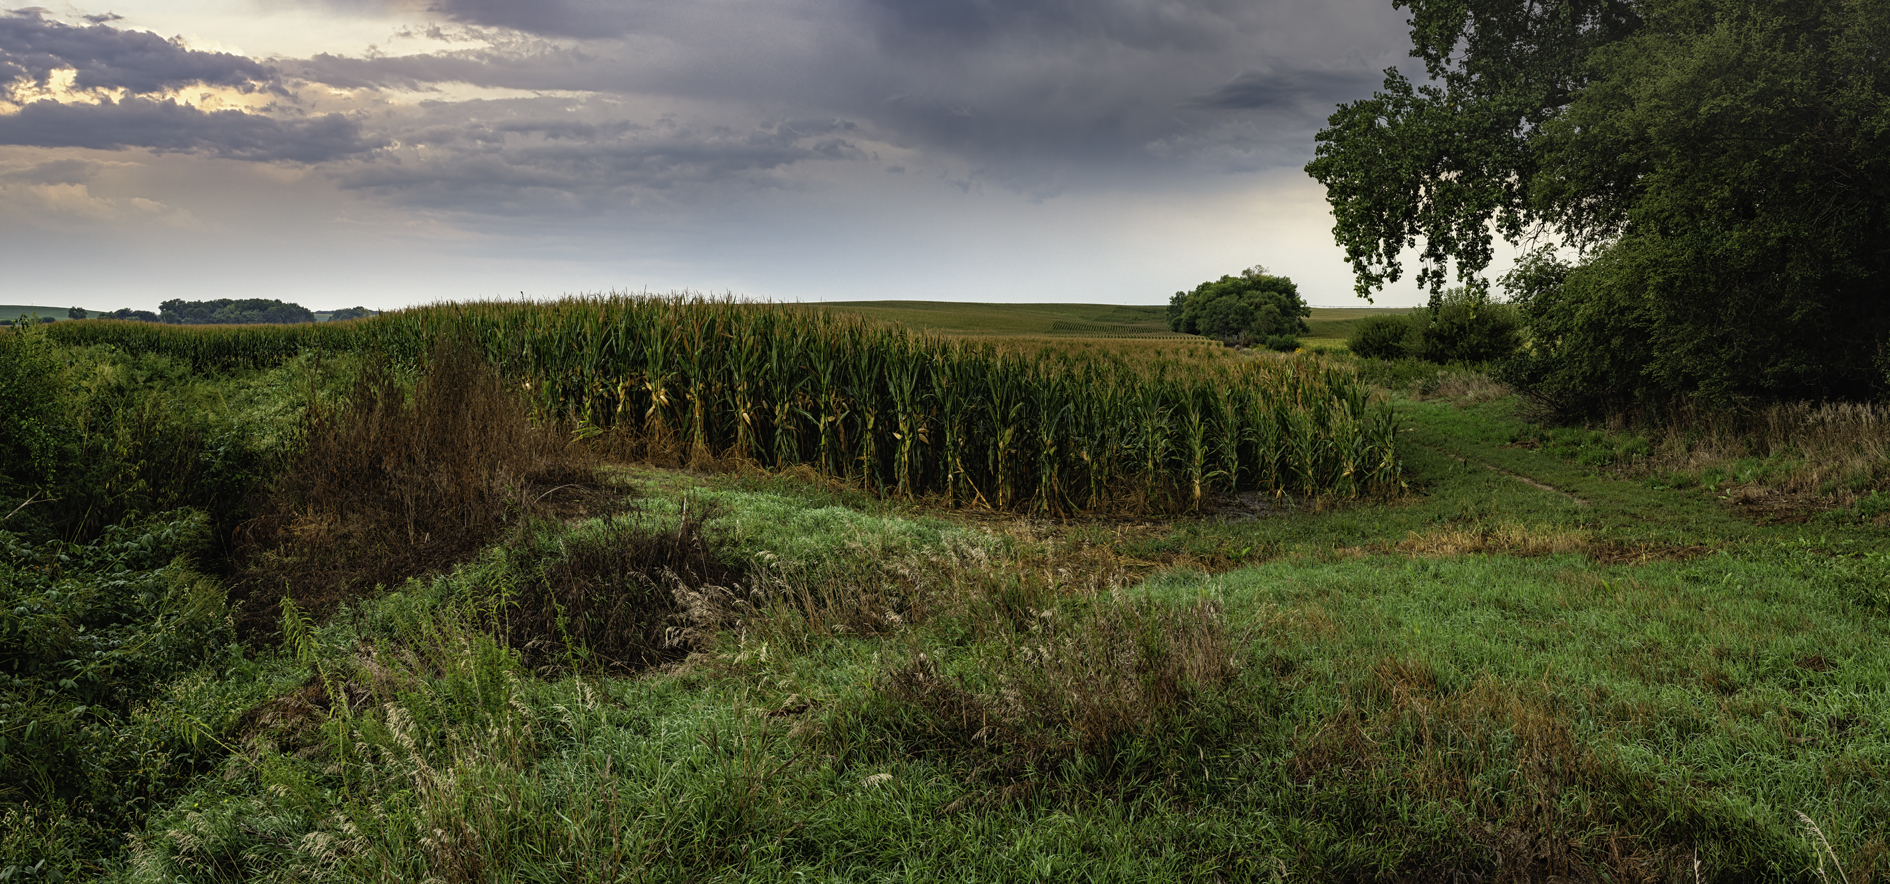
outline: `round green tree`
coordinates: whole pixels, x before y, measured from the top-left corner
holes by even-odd
[[[1230,345],[1267,347],[1278,350],[1292,350],[1298,346],[1298,336],[1310,332],[1305,319],[1311,312],[1288,277],[1270,275],[1263,266],[1254,266],[1237,275],[1203,283],[1190,292],[1176,292],[1170,302],[1167,315],[1171,330],[1217,338]]]

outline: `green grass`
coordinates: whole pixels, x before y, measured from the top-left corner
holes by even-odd
[[[1410,494],[1375,503],[1250,497],[1198,519],[1042,521],[884,500],[834,482],[631,467],[620,474],[643,498],[628,522],[656,529],[705,511],[719,551],[748,574],[713,628],[646,673],[607,672],[580,658],[535,669],[520,661],[529,636],[494,627],[551,555],[604,526],[543,524],[531,555],[500,545],[449,575],[394,587],[287,641],[188,675],[151,698],[128,733],[220,741],[230,749],[145,822],[122,855],[64,858],[67,872],[120,881],[382,880],[941,881],[1787,880],[1881,882],[1890,871],[1890,531],[1868,519],[1752,525],[1710,488],[1623,478],[1609,468],[1624,440],[1569,432],[1547,443],[1510,398],[1459,397],[1436,383],[1425,398],[1393,397]],[[7,860],[70,837],[59,815],[14,813],[0,829]],[[244,407],[277,422],[260,400],[292,367],[244,386]]]
[[[878,637],[812,630],[813,611],[729,634],[694,664],[646,679],[537,678],[449,612],[512,578],[498,557],[431,585],[413,584],[320,632],[309,653],[313,671],[366,692],[359,709],[239,758],[146,830],[125,881],[244,868],[229,881],[295,873],[354,880],[577,878],[665,880],[1214,880],[1431,878],[1511,869],[1687,879],[1696,855],[1704,878],[1811,880],[1818,849],[1795,813],[1814,819],[1857,881],[1882,848],[1890,802],[1880,774],[1890,762],[1890,660],[1881,651],[1885,613],[1864,582],[1829,573],[1819,547],[1778,535],[1684,561],[1603,565],[1583,555],[1430,557],[1346,551],[1470,509],[1562,525],[1587,518],[1519,481],[1419,454],[1432,492],[1420,502],[1245,522],[1245,538],[1300,536],[1271,561],[1214,575],[1176,570],[1113,594],[1071,596],[1045,583],[1006,613],[1003,583],[964,573],[954,590],[989,603],[939,612]],[[1204,603],[1229,636],[1238,671],[1164,707],[1123,710],[1129,720],[1079,752],[1070,709],[1010,709],[1003,696],[1095,665],[1082,638],[1119,623],[1123,609],[1183,621]],[[668,491],[718,503],[745,555],[794,543],[800,556],[943,559],[954,529],[924,514],[858,514],[826,500],[713,479]],[[945,699],[969,697],[995,735],[977,739],[940,716],[939,697],[889,689],[922,659],[941,674]],[[1711,504],[1627,489],[1612,504],[1698,514]],[[1582,479],[1546,460],[1507,462],[1539,478]],[[1130,617],[1140,646],[1182,643]]]

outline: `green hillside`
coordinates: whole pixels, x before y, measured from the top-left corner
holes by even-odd
[[[818,304],[825,308],[903,324],[916,329],[956,335],[1029,336],[1181,337],[1167,327],[1165,306],[1133,306],[1082,304],[996,304],[920,301],[849,301]],[[1315,307],[1308,321],[1311,333],[1302,340],[1309,345],[1341,346],[1359,321],[1369,316],[1412,312],[1420,308],[1384,307],[1331,308]]]
[[[23,315],[36,315],[43,318],[50,317],[60,321],[66,319],[71,305],[59,307],[40,305],[0,305],[0,320],[14,320]],[[88,311],[88,315],[97,315],[103,311]]]

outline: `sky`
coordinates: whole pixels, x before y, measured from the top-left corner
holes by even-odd
[[[319,309],[626,291],[696,291],[778,301],[887,299],[1162,304],[1175,292],[1258,264],[1295,280],[1309,304],[1360,307],[1321,187],[1302,172],[1335,105],[1371,95],[1390,66],[1415,74],[1403,15],[1386,0],[105,0],[19,8],[0,7],[0,303],[151,309],[168,298],[274,297]],[[1375,295],[1378,304],[1423,303],[1409,279]]]

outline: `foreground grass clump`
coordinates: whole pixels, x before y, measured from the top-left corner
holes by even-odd
[[[69,323],[57,336],[68,343],[102,343],[189,360],[201,369],[265,365],[302,351],[380,351],[399,364],[419,364],[438,339],[473,341],[501,374],[527,390],[538,415],[567,420],[586,436],[606,435],[628,454],[656,461],[703,465],[726,459],[784,470],[803,465],[886,496],[941,496],[947,503],[1061,515],[1080,511],[1200,509],[1215,494],[1249,491],[1354,496],[1393,493],[1402,482],[1387,411],[1348,371],[1316,358],[1134,361],[1115,351],[1070,351],[1069,359],[1052,363],[982,344],[949,341],[824,311],[700,299],[609,296],[536,304],[483,303],[435,305],[343,324],[259,328],[159,328],[120,322]]]

